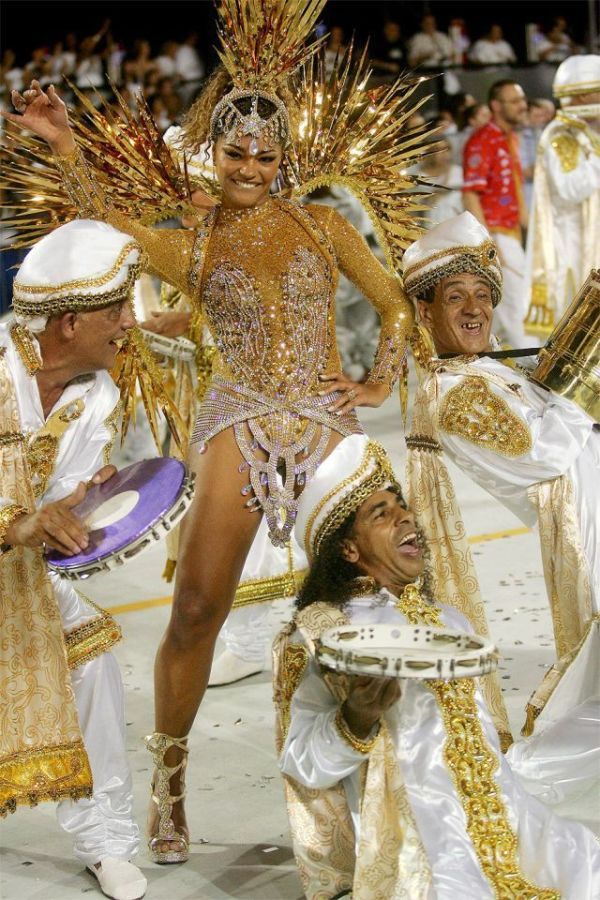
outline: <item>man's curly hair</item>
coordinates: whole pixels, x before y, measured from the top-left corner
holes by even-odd
[[[342,552],[344,542],[353,536],[357,510],[340,525],[338,529],[323,540],[319,552],[314,559],[296,600],[296,609],[301,610],[318,601],[322,601],[343,609],[354,596],[361,592],[361,580],[366,574],[355,564],[344,559]],[[428,565],[429,555],[422,529],[417,525],[417,541],[423,550],[426,565],[422,578],[422,595],[433,603],[434,596],[431,584],[431,576]],[[386,489],[402,497],[399,486],[392,486]]]

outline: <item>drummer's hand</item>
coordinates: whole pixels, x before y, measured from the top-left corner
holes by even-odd
[[[117,473],[117,468],[113,465],[105,465],[94,474],[91,479],[91,484],[96,485],[103,484]]]
[[[173,338],[184,335],[189,326],[191,318],[191,312],[169,311],[152,311],[151,318],[141,323],[140,327],[149,331],[162,335]]]
[[[29,89],[22,93],[12,90],[11,99],[17,114],[3,112],[4,117],[16,124],[31,131],[48,142],[55,154],[67,155],[75,149],[75,144],[69,123],[67,108],[65,104],[60,98],[53,85],[49,86],[47,92],[43,91],[38,81],[33,79]]]
[[[86,527],[83,522],[71,512],[71,509],[84,499],[86,492],[86,485],[81,481],[75,491],[61,501],[46,504],[34,513],[24,515],[13,522],[6,533],[5,540],[8,545],[16,546],[38,547],[43,544],[68,556],[72,556],[85,550],[89,544]]]
[[[319,378],[325,388],[319,392],[320,397],[333,391],[340,391],[342,395],[337,401],[327,408],[329,412],[333,412],[337,415],[348,413],[358,406],[378,407],[388,398],[390,391],[389,385],[384,383],[355,382],[342,373],[337,373],[329,375],[320,375]]]
[[[348,726],[354,735],[360,739],[366,739],[383,714],[400,699],[401,693],[400,683],[398,679],[374,678],[370,676],[352,676],[349,681],[349,694],[343,706],[343,716]]]

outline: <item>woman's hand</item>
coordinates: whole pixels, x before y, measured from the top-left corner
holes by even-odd
[[[348,413],[355,408],[360,406],[373,407],[379,407],[391,393],[387,383],[354,382],[342,373],[336,373],[331,375],[319,375],[320,380],[327,383],[327,389],[319,392],[320,397],[333,391],[338,391],[342,392],[342,397],[329,407],[328,411],[340,415]]]
[[[151,332],[173,338],[184,335],[189,326],[191,318],[191,312],[173,311],[152,311],[150,319],[145,321],[140,324],[141,328]]]
[[[61,155],[67,155],[75,149],[75,143],[69,123],[66,105],[60,98],[53,85],[49,86],[47,92],[43,91],[38,81],[33,80],[29,89],[22,94],[17,91],[12,91],[11,98],[14,106],[18,114],[3,112],[4,117],[19,126],[27,129],[47,141],[54,153]]]

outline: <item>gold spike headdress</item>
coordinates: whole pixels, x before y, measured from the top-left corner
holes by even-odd
[[[219,36],[221,43],[219,57],[234,86],[216,105],[212,113],[210,125],[210,136],[213,143],[221,133],[231,142],[246,135],[251,135],[250,153],[258,153],[258,139],[262,134],[270,141],[286,146],[290,137],[290,123],[288,111],[277,91],[299,67],[309,59],[323,41],[318,39],[309,44],[304,43],[313,29],[325,4],[325,0],[225,0],[220,6]]]

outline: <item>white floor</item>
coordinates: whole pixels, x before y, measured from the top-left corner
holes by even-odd
[[[191,859],[183,866],[158,867],[149,862],[143,845],[138,860],[149,878],[148,900],[203,900],[207,898],[252,898],[256,900],[294,900],[303,896],[293,863],[282,792],[273,746],[270,673],[266,672],[233,686],[209,690],[193,731],[187,806],[192,836]],[[492,628],[503,653],[501,673],[514,732],[520,731],[526,699],[553,659],[552,633],[536,535],[525,530],[520,522],[457,471],[453,470]],[[126,638],[116,651],[126,681],[128,730],[138,821],[144,823],[151,763],[140,738],[153,729],[152,672],[154,654],[168,616],[169,586],[160,580],[165,550],[158,545],[120,571],[85,582],[84,593],[110,609],[156,598],[156,604],[118,614]],[[1,825],[0,896],[4,900],[73,900],[84,894],[99,895],[98,887],[71,856],[69,840],[59,831],[51,804],[20,810]],[[383,442],[403,472],[402,426],[397,401],[394,397],[380,410],[366,412],[363,419],[369,433]],[[289,613],[289,606],[277,603],[270,614],[273,632]]]

